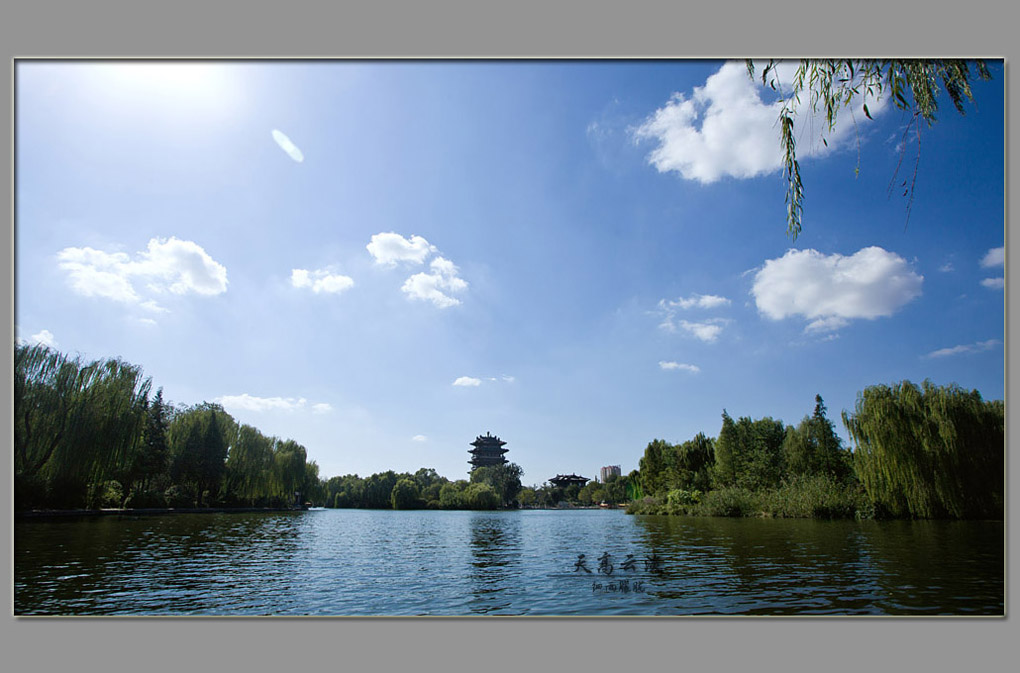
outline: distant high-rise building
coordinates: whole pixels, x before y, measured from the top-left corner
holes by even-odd
[[[604,484],[610,476],[620,477],[622,474],[620,465],[615,465],[611,466],[605,466],[600,469],[600,479]]]
[[[500,465],[508,462],[503,455],[509,450],[502,447],[507,443],[487,432],[484,437],[480,435],[471,444],[474,448],[468,451],[472,456],[468,462],[472,465],[471,471],[478,467]]]

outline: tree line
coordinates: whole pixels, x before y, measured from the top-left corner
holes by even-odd
[[[732,418],[725,409],[717,437],[700,434],[677,445],[657,438],[648,444],[636,470],[627,475],[561,488],[547,483],[524,488],[521,467],[513,463],[473,469],[468,479],[452,481],[425,467],[412,474],[388,471],[361,478],[357,474],[321,479],[318,466],[298,442],[263,435],[256,427],[238,423],[218,404],[177,405],[166,402],[139,367],[115,358],[87,361],[41,345],[16,344],[14,363],[14,492],[16,509],[124,507],[284,507],[305,503],[335,508],[432,509],[484,509],[627,504],[629,513],[822,517],[1002,518],[1004,510],[1004,405],[1001,400],[985,401],[978,392],[926,382],[870,386],[858,394],[854,410],[841,414],[854,448],[844,446],[819,395],[812,413],[794,427],[772,418]]]
[[[307,460],[306,449],[295,441],[264,436],[257,428],[238,423],[219,405],[205,402],[195,405],[175,405],[164,401],[161,388],[152,395],[152,380],[143,376],[141,368],[114,358],[86,361],[41,345],[15,344],[14,364],[14,466],[15,506],[19,509],[45,508],[64,509],[111,507],[140,508],[230,506],[278,507],[322,499],[317,463]]]
[[[905,381],[892,385],[873,385],[858,394],[854,409],[841,414],[854,448],[845,447],[828,416],[822,397],[816,395],[814,412],[792,427],[770,417],[733,419],[725,409],[718,437],[710,438],[702,434],[676,445],[657,439],[647,445],[636,475],[645,495],[631,502],[629,513],[846,518],[1003,518],[1004,508],[1004,406],[1001,400],[985,401],[977,391],[967,391],[956,385],[938,386],[926,380],[921,386]]]
[[[421,468],[413,474],[388,471],[363,478],[355,474],[329,478],[323,484],[325,506],[336,508],[409,509],[456,509],[489,510],[516,507],[522,487],[520,479],[524,471],[514,462],[500,465],[474,468],[469,479],[452,481],[440,475],[432,468]]]

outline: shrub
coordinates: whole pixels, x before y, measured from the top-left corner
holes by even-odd
[[[763,495],[761,504],[764,511],[772,516],[787,518],[873,518],[873,512],[868,515],[869,503],[859,484],[842,482],[827,475],[815,475],[804,477],[796,477],[778,488]]]
[[[106,508],[120,508],[124,498],[123,488],[119,482],[114,480],[109,481],[95,482],[89,485],[87,504],[90,509],[95,508],[105,509]]]
[[[657,498],[650,496],[631,501],[625,510],[627,514],[640,514],[651,515],[664,513],[661,501]]]
[[[149,490],[147,491],[133,492],[124,503],[125,508],[162,508],[166,506],[166,500],[163,493],[155,490]]]
[[[693,511],[697,515],[710,516],[739,517],[752,515],[760,510],[759,497],[754,493],[744,488],[738,487],[730,487],[707,492]]]
[[[670,490],[667,496],[667,504],[673,506],[694,505],[700,501],[702,493],[698,490],[689,491],[682,489]]]
[[[467,508],[474,510],[493,510],[499,508],[500,504],[500,499],[498,494],[488,484],[480,483],[469,484],[464,493],[464,503]]]
[[[167,507],[176,508],[189,508],[194,506],[194,499],[188,491],[177,485],[172,485],[164,493],[164,497]]]

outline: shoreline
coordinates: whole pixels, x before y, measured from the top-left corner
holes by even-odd
[[[35,519],[40,518],[82,517],[109,516],[141,516],[175,514],[222,513],[295,512],[307,511],[306,507],[211,507],[209,508],[116,508],[92,510],[82,509],[58,510],[26,510],[14,512],[15,518]]]

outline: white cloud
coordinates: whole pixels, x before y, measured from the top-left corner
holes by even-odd
[[[671,370],[681,370],[696,373],[700,372],[700,368],[695,365],[680,363],[673,361],[660,361],[659,365],[662,370],[670,371]]]
[[[775,320],[796,316],[811,320],[805,331],[829,331],[845,326],[851,319],[888,317],[920,295],[924,277],[912,271],[904,259],[879,247],[867,247],[850,256],[835,254],[826,256],[815,250],[789,250],[783,257],[766,261],[762,269],[756,274],[752,291],[758,309],[765,317]]]
[[[238,410],[258,412],[281,411],[293,411],[303,408],[307,401],[303,398],[287,398],[275,397],[263,398],[245,394],[233,396],[222,396],[214,399],[213,401],[220,404],[225,408]]]
[[[452,384],[453,386],[472,387],[476,387],[481,385],[481,379],[472,377],[465,376],[461,376],[454,380]]]
[[[415,442],[426,442],[428,438],[424,435],[419,434],[412,437],[411,440]]]
[[[680,327],[700,340],[709,343],[716,341],[724,326],[729,321],[717,318],[701,322],[693,322],[681,320],[679,324]]]
[[[157,326],[158,324],[154,319],[148,318],[138,318],[138,322],[144,325],[149,326]]]
[[[309,288],[315,293],[322,293],[339,294],[353,286],[354,282],[351,277],[335,273],[325,269],[310,271],[303,269],[292,269],[291,286],[298,288]]]
[[[451,295],[464,291],[468,287],[468,283],[458,276],[458,268],[453,262],[441,256],[436,256],[431,260],[428,273],[423,272],[412,275],[406,279],[401,289],[409,298],[424,301],[430,301],[439,308],[447,308],[458,305],[462,302]],[[393,232],[374,234],[366,247],[377,264],[394,266],[399,262],[422,265],[431,253],[438,253],[438,249],[422,237],[414,235],[409,239]]]
[[[659,305],[665,308],[678,308],[686,310],[693,308],[703,308],[708,309],[731,304],[730,300],[724,297],[713,295],[706,295],[694,294],[687,298],[679,298],[674,301],[661,300]]]
[[[196,243],[172,237],[168,239],[154,238],[150,240],[146,251],[138,253],[134,259],[123,253],[108,253],[87,247],[82,248],[68,247],[57,253],[58,267],[67,272],[71,288],[78,294],[89,297],[101,297],[125,303],[138,304],[144,309],[157,312],[168,312],[151,299],[144,301],[133,283],[134,278],[144,279],[146,290],[154,293],[195,294],[210,296],[225,292],[228,284],[226,268],[214,260]]]
[[[980,265],[985,268],[1003,266],[1005,262],[1004,247],[990,249],[988,252],[981,260]]]
[[[722,331],[724,326],[730,322],[728,319],[714,318],[697,322],[682,320],[676,320],[678,310],[703,309],[710,309],[728,305],[732,302],[728,298],[715,295],[708,295],[694,294],[689,297],[672,300],[661,299],[658,305],[663,317],[660,327],[670,332],[676,332],[679,328],[706,342],[714,342]]]
[[[460,300],[450,296],[447,292],[454,293],[463,292],[469,285],[457,275],[458,268],[451,262],[441,257],[436,257],[430,264],[430,273],[419,273],[409,277],[401,288],[410,298],[425,301],[430,301],[439,308],[447,308],[461,304]]]
[[[317,403],[312,405],[312,409],[313,413],[320,414],[324,414],[331,413],[333,409],[331,405],[327,403]]]
[[[409,262],[415,264],[423,264],[430,253],[437,251],[436,247],[428,243],[427,239],[413,234],[410,239],[406,239],[402,236],[392,232],[374,234],[366,248],[372,256],[377,264],[383,264],[392,266],[400,262]]]
[[[302,152],[285,134],[278,130],[274,129],[270,133],[277,144],[290,158],[299,163],[303,162],[304,156]]]
[[[987,288],[992,289],[1004,289],[1004,277],[993,277],[991,278],[986,278],[981,281],[981,285]]]
[[[150,283],[149,287],[161,292],[168,290],[175,294],[184,294],[193,293],[210,296],[225,292],[227,288],[227,276],[225,267],[215,261],[198,245],[192,241],[185,241],[172,237],[168,239],[153,239],[149,241],[147,252],[142,253],[140,260],[132,264],[131,274],[150,276],[163,283]]]
[[[684,178],[706,184],[714,182],[723,177],[747,178],[779,171],[783,166],[778,121],[782,103],[762,101],[761,92],[769,91],[759,79],[751,80],[742,62],[728,62],[708,78],[704,86],[694,88],[689,97],[676,92],[663,107],[655,111],[634,133],[635,140],[653,139],[659,145],[648,155],[648,160],[659,172],[676,171]],[[842,145],[845,140],[853,137],[855,125],[849,120],[840,122],[831,134],[822,115],[810,113],[807,97],[794,118],[794,133],[797,140],[799,159],[823,155]],[[790,83],[796,63],[782,63],[779,68],[780,82]],[[885,107],[884,101],[868,100],[869,112],[874,116]],[[858,99],[853,104],[855,119],[866,119],[860,110],[863,100]]]
[[[955,268],[952,262],[947,262],[937,269],[941,272],[946,273],[955,271]]]
[[[946,357],[959,354],[979,352],[989,350],[1001,344],[1001,340],[993,339],[987,341],[966,345],[960,345],[952,347],[940,349],[927,354],[925,357],[930,358],[937,358]]]
[[[18,343],[28,345],[42,345],[50,348],[54,348],[58,346],[54,336],[49,330],[43,328],[39,333],[32,335],[27,339],[22,339],[20,338],[16,340]]]
[[[501,377],[503,381],[508,383],[512,383],[516,380],[514,376],[506,375],[504,375]]]
[[[828,316],[830,317],[819,318],[809,323],[805,328],[805,333],[818,333],[833,332],[842,328],[848,325],[849,321],[845,318],[837,316]]]
[[[80,295],[88,297],[101,297],[127,303],[138,302],[139,298],[128,278],[130,259],[125,253],[107,253],[89,248],[72,248],[64,249],[57,253],[59,267],[68,273],[71,288]]]
[[[169,313],[169,310],[165,308],[160,306],[153,300],[148,300],[140,304],[141,308],[157,313]]]

